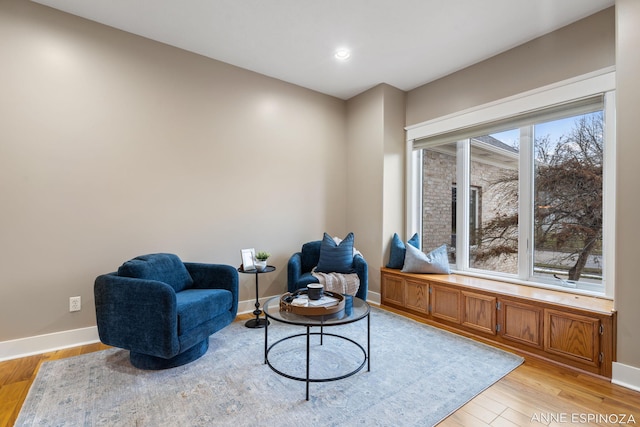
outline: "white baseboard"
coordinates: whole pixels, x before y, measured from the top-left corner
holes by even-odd
[[[637,391],[640,391],[640,368],[623,364],[618,362],[613,362],[612,367],[612,383],[618,385]]]
[[[238,314],[245,314],[253,312],[255,309],[255,299],[251,300],[239,301],[238,308]],[[260,307],[261,309],[262,307],[266,301],[273,297],[274,296],[267,296],[269,297],[264,297],[259,299]]]
[[[371,304],[374,304],[379,306],[381,302],[381,297],[380,293],[374,292],[369,291],[367,295],[367,302]]]
[[[99,342],[97,326],[84,328],[53,333],[18,339],[0,342],[0,362],[2,361],[24,357],[58,350],[88,344]]]
[[[97,326],[71,330],[35,336],[0,342],[0,362],[23,357],[84,345],[99,342]],[[252,313],[255,309],[255,300],[239,301],[238,312],[240,314]],[[380,304],[380,293],[368,292],[368,301],[375,304]],[[259,299],[261,307],[271,296]]]

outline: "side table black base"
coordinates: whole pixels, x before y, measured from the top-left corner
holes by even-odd
[[[245,324],[246,327],[251,328],[264,328],[268,323],[267,318],[260,318],[260,316],[263,312],[260,309],[259,297],[258,292],[258,278],[259,274],[272,272],[277,269],[273,266],[267,265],[263,270],[259,270],[255,269],[246,271],[241,267],[237,270],[242,273],[255,274],[255,291],[256,297],[255,306],[255,310],[252,312],[255,318],[248,320]]]
[[[256,319],[254,319],[256,318],[248,320],[245,324],[245,326],[249,328],[264,328],[268,322],[267,319],[262,318]]]

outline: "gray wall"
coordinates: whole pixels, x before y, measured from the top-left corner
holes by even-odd
[[[381,84],[347,101],[347,139],[349,163],[347,185],[348,198],[347,207],[347,222],[356,235],[356,246],[359,250],[366,249],[369,268],[369,285],[371,291],[380,293],[380,266],[386,264],[388,257],[388,245],[394,232],[402,234],[404,230],[404,164],[405,140],[403,128],[405,113],[405,92],[386,84]]]
[[[636,0],[616,0],[616,22],[617,26],[616,63],[617,90],[616,95],[617,166],[616,181],[617,202],[616,211],[616,280],[615,299],[618,312],[618,326],[617,355],[619,363],[640,368],[640,342],[638,328],[640,324],[640,286],[636,269],[638,248],[640,237],[638,222],[640,210],[640,192],[637,187],[640,180],[640,169],[637,164],[640,154],[638,115],[640,108],[640,57],[638,49],[640,45],[640,3]],[[636,384],[640,379],[636,377]]]
[[[75,17],[23,0],[0,1],[0,245],[0,341],[95,325],[92,284],[96,275],[115,270],[123,261],[140,254],[162,251],[174,252],[185,260],[239,265],[241,248],[271,251],[277,272],[260,277],[261,295],[276,295],[286,290],[286,260],[303,242],[321,238],[324,231],[337,235],[347,233],[347,190],[346,105],[343,101]],[[241,300],[255,299],[253,276],[241,275]],[[68,313],[68,298],[80,294],[84,309],[78,313]]]
[[[445,77],[410,91],[407,98],[406,124],[411,125],[517,94],[613,65],[615,64],[615,17],[614,8],[610,8],[575,23]]]

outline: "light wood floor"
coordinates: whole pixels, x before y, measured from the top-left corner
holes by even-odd
[[[527,359],[523,364],[447,418],[439,425],[445,427],[459,426],[472,427],[491,426],[495,427],[545,425],[556,427],[595,425],[607,426],[618,425],[640,425],[640,393],[615,385],[603,379],[565,369],[534,359]],[[109,347],[99,343],[4,362],[0,362],[0,427],[13,426],[30,387],[42,362],[103,350]],[[252,316],[242,315],[237,318],[242,322]],[[597,421],[587,419],[594,416],[602,418]]]

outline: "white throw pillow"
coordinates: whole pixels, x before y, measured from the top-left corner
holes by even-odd
[[[447,252],[446,245],[443,245],[426,254],[411,245],[406,245],[406,253],[403,267],[401,271],[408,273],[422,273],[445,274],[450,274],[450,269]]]

